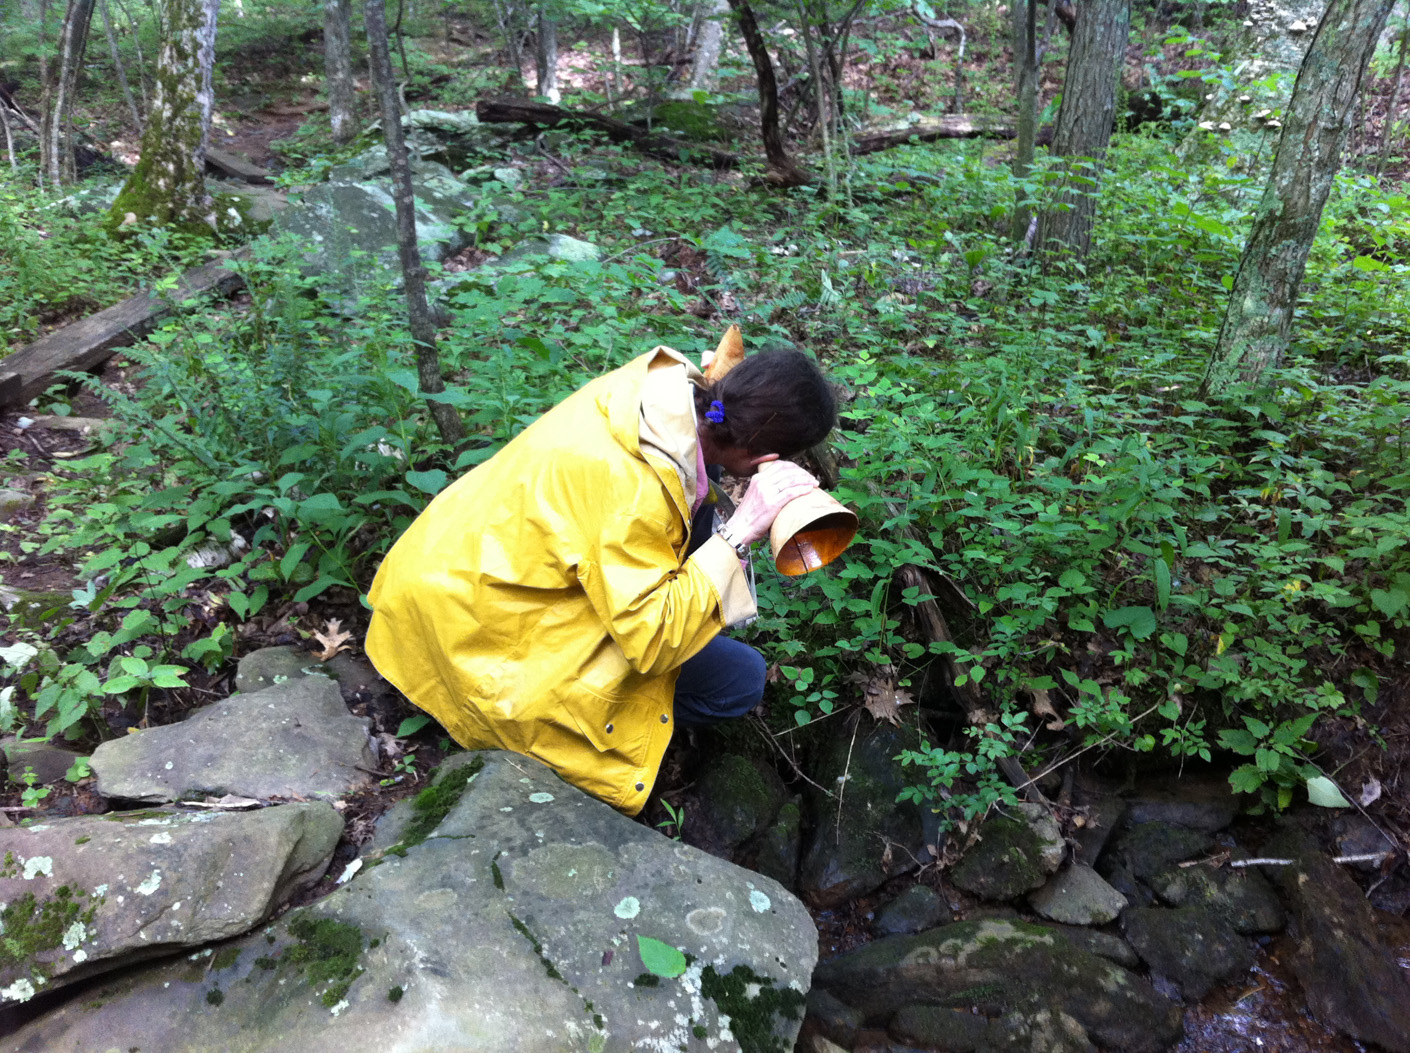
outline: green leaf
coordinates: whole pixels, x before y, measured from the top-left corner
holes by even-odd
[[[1266,780],[1265,774],[1252,764],[1243,764],[1229,775],[1229,783],[1236,792],[1251,793],[1257,792]]]
[[[643,964],[650,973],[663,978],[673,978],[682,975],[687,967],[686,958],[680,950],[671,945],[651,937],[638,935],[638,949]]]
[[[405,719],[401,722],[395,734],[396,738],[403,738],[414,734],[431,721],[427,715],[416,715]]]
[[[1219,744],[1223,747],[1243,755],[1253,755],[1258,745],[1258,740],[1245,731],[1226,729],[1220,731],[1218,737]]]
[[[1104,613],[1103,622],[1108,629],[1128,628],[1134,639],[1143,640],[1155,633],[1157,625],[1156,616],[1149,606],[1128,606]]]
[[[1059,579],[1059,585],[1064,588],[1073,589],[1083,585],[1086,581],[1086,577],[1080,571],[1073,568],[1069,568],[1063,572]]]
[[[1310,803],[1316,806],[1328,808],[1339,808],[1350,807],[1350,804],[1333,781],[1327,777],[1318,775],[1307,779],[1306,784]]]
[[[1153,564],[1157,598],[1157,606],[1163,610],[1168,606],[1171,592],[1171,573],[1169,567],[1163,558],[1157,558]]]
[[[1372,604],[1384,615],[1389,618],[1395,616],[1410,606],[1410,594],[1400,588],[1394,588],[1387,590],[1371,589],[1370,597]]]
[[[446,486],[449,480],[448,474],[440,469],[432,469],[424,471],[408,471],[405,477],[408,483],[427,494],[436,495]]]

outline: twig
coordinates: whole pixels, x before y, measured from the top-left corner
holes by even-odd
[[[1332,862],[1340,864],[1346,864],[1368,862],[1380,862],[1397,854],[1388,850],[1387,852],[1346,855],[1332,857]],[[1235,860],[1228,862],[1231,867],[1268,866],[1287,866],[1294,865],[1299,861],[1291,858],[1254,858],[1243,860]]]
[[[834,796],[831,791],[822,786],[805,774],[791,757],[780,747],[772,733],[768,731],[761,718],[754,717],[751,723],[763,737],[767,743],[785,759],[796,776],[820,791],[826,796],[830,797]]]
[[[850,775],[850,762],[860,722],[860,718],[854,726],[842,777],[838,782],[837,807],[837,817],[835,827],[835,843],[840,843],[840,827],[844,802],[846,785]]]

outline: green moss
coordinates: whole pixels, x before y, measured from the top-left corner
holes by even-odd
[[[75,845],[82,845],[87,843],[91,840],[91,836],[85,835],[80,837],[75,840]]]
[[[687,139],[695,141],[715,141],[724,138],[718,122],[716,108],[708,104],[690,100],[674,100],[657,105],[652,112],[653,125],[657,128],[667,128]]]
[[[505,885],[502,873],[496,861],[503,852],[498,852],[490,863],[492,878],[495,888],[502,891],[505,889]]]
[[[477,755],[474,759],[455,769],[419,793],[412,801],[413,816],[401,838],[402,845],[409,847],[423,843],[460,800],[473,777],[484,767],[483,757]]]
[[[730,1017],[730,1029],[743,1053],[789,1053],[775,1031],[775,1014],[790,1020],[800,1020],[806,996],[796,990],[775,988],[773,978],[755,974],[752,969],[742,965],[723,975],[717,972],[713,966],[706,966],[701,975],[701,994],[715,1003],[719,1010]],[[746,992],[757,985],[757,993],[752,997]]]
[[[697,1024],[692,1027],[692,1032],[695,1037],[699,1039],[703,1039],[707,1037],[708,1033],[707,1029],[703,1025]]]
[[[648,972],[644,972],[634,979],[633,985],[638,988],[649,988],[658,987],[660,983],[660,978],[654,974]]]
[[[81,904],[74,900],[68,887],[64,886],[53,895],[42,900],[27,892],[6,906],[0,913],[0,969],[19,966],[30,969],[35,967],[34,957],[61,946],[65,931],[76,921],[83,920]]]
[[[508,914],[514,927],[530,944],[534,952],[544,965],[549,978],[561,981],[565,979],[546,954],[540,942],[520,919],[512,914]]]
[[[237,963],[240,956],[240,948],[233,946],[226,946],[215,953],[210,967],[215,970],[222,970],[232,967]]]
[[[224,1003],[225,997],[222,991],[218,988],[213,988],[207,991],[205,998],[206,1002],[213,1006],[219,1006]]]
[[[272,970],[276,968],[279,963],[278,959],[268,956],[262,956],[255,959],[254,965],[263,970]]]
[[[404,989],[400,986],[395,986],[390,988],[387,995],[388,1001],[394,1003],[398,1003],[402,998],[404,994]]]
[[[289,931],[299,942],[285,952],[283,960],[295,966],[309,985],[328,984],[321,997],[322,1004],[330,1008],[342,1000],[351,985],[365,971],[360,962],[363,951],[363,933],[355,926],[330,919],[313,919],[302,917],[290,923]]]

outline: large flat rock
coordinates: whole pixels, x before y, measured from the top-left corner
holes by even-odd
[[[317,802],[236,813],[153,811],[72,818],[0,830],[0,912],[5,940],[0,946],[0,1003],[25,1001],[37,993],[136,961],[238,935],[265,920],[279,904],[322,875],[343,831],[343,820],[329,804]]]
[[[326,677],[310,676],[287,681],[249,695],[235,695],[198,711],[181,723],[156,727],[99,745],[90,761],[98,792],[107,797],[149,803],[162,803],[200,795],[234,794],[263,800],[282,799],[336,798],[367,786],[371,778],[363,769],[376,769],[364,720],[349,714],[336,683]]]
[[[477,1053],[537,1053],[541,1051],[791,1051],[816,957],[816,930],[801,904],[776,883],[663,837],[562,782],[545,767],[517,755],[488,752],[469,759],[483,765],[455,802],[450,778],[429,795],[451,809],[420,843],[404,832],[404,849],[381,852],[334,894],[200,960],[150,965],[56,1008],[0,1045],[5,1050],[140,1048],[145,1053],[168,1051],[377,1051],[473,1050]],[[660,941],[688,955],[685,972],[673,978],[653,976],[641,956],[639,938]]]

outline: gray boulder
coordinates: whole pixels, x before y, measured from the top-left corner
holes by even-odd
[[[324,666],[310,653],[291,646],[274,646],[259,649],[241,658],[238,664],[234,682],[237,693],[252,693],[308,675],[325,673]]]
[[[950,912],[947,904],[933,889],[923,885],[914,885],[877,911],[872,928],[880,935],[908,934],[923,931],[950,920]]]
[[[1238,803],[1226,777],[1212,776],[1189,776],[1156,786],[1143,787],[1141,793],[1128,799],[1126,820],[1129,825],[1157,822],[1186,827],[1211,833],[1219,831],[1230,825],[1238,814]]]
[[[0,741],[0,750],[4,753],[13,782],[20,783],[27,768],[32,770],[37,784],[48,785],[63,781],[72,764],[83,755],[40,741],[19,741],[11,736]]]
[[[1263,847],[1267,856],[1296,858],[1296,865],[1268,868],[1289,902],[1297,921],[1298,940],[1291,964],[1313,1014],[1325,1024],[1359,1041],[1373,1043],[1393,1053],[1410,1053],[1410,979],[1398,964],[1396,952],[1379,939],[1377,917],[1355,880],[1323,853],[1302,832],[1288,829]]]
[[[296,678],[248,695],[236,695],[195,712],[183,722],[153,728],[100,744],[90,761],[98,792],[109,798],[158,803],[199,795],[235,795],[260,799],[338,797],[365,787],[371,778],[363,769],[375,769],[364,719],[349,715],[336,684],[324,676]]]
[[[1128,904],[1127,898],[1113,888],[1089,867],[1074,864],[1055,875],[1044,885],[1029,896],[1029,903],[1038,914],[1053,921],[1079,926],[1102,925],[1115,919]]]
[[[893,1037],[930,1049],[943,1050],[950,1053],[1096,1053],[1080,1022],[1059,1009],[1041,1009],[1027,1013],[1014,1012],[992,1019],[947,1007],[911,1004],[897,1012],[888,1029]]]
[[[37,499],[32,493],[8,488],[0,488],[0,522],[9,522],[16,517],[18,513],[26,510],[32,507]]]
[[[204,812],[152,811],[66,819],[0,830],[0,892],[6,941],[0,949],[0,1001],[22,1002],[40,992],[157,955],[239,935],[266,919],[280,904],[321,876],[342,834],[343,820],[328,803],[303,803],[246,812]]]
[[[572,788],[535,761],[508,753],[484,753],[459,761],[464,767],[412,807],[416,820],[399,847],[371,858],[333,894],[227,946],[210,958],[148,966],[50,1011],[12,1036],[11,1044],[26,1049],[142,1049],[144,1053],[226,1051],[467,1050],[496,1053],[560,1050],[789,1050],[793,1046],[816,957],[817,933],[801,904],[775,883],[662,836]],[[652,959],[662,943],[688,956],[679,975]]]
[[[1020,804],[1008,810],[1010,814],[994,814],[983,823],[977,840],[965,853],[950,876],[957,887],[991,901],[1005,901],[1040,887],[1061,864],[1065,845],[1060,831],[1047,808],[1037,804]]]
[[[1287,921],[1275,890],[1263,876],[1251,868],[1212,868],[1204,866],[1170,868],[1154,876],[1149,883],[1160,899],[1174,906],[1202,906],[1225,918],[1236,931],[1244,934],[1280,932]]]
[[[895,758],[909,743],[902,729],[880,723],[869,729],[843,727],[830,739],[814,767],[817,785],[838,789],[841,798],[811,788],[808,796],[814,825],[800,864],[800,892],[817,906],[827,908],[877,888],[889,878],[914,868],[925,852],[920,810],[914,803],[899,803],[896,797],[912,780]]]
[[[555,234],[527,239],[505,253],[499,260],[501,264],[514,262],[535,257],[546,257],[550,260],[572,263],[600,260],[602,253],[597,245],[562,234]]]
[[[1201,907],[1167,908],[1130,908],[1122,915],[1122,929],[1127,940],[1153,972],[1165,976],[1179,985],[1185,998],[1196,1001],[1218,984],[1244,974],[1253,967],[1255,957],[1252,942],[1238,934],[1226,920],[1210,910]]]
[[[991,1022],[1012,1014],[1031,1019],[1034,1014],[1056,1012],[1077,1021],[1091,1041],[1133,1053],[1156,1053],[1167,1048],[1182,1033],[1180,1008],[1127,969],[1076,947],[1050,928],[1013,921],[991,919],[953,923],[918,935],[887,937],[823,963],[814,975],[814,983],[860,1011],[869,1020],[890,1020],[909,1005],[974,1010]]]

